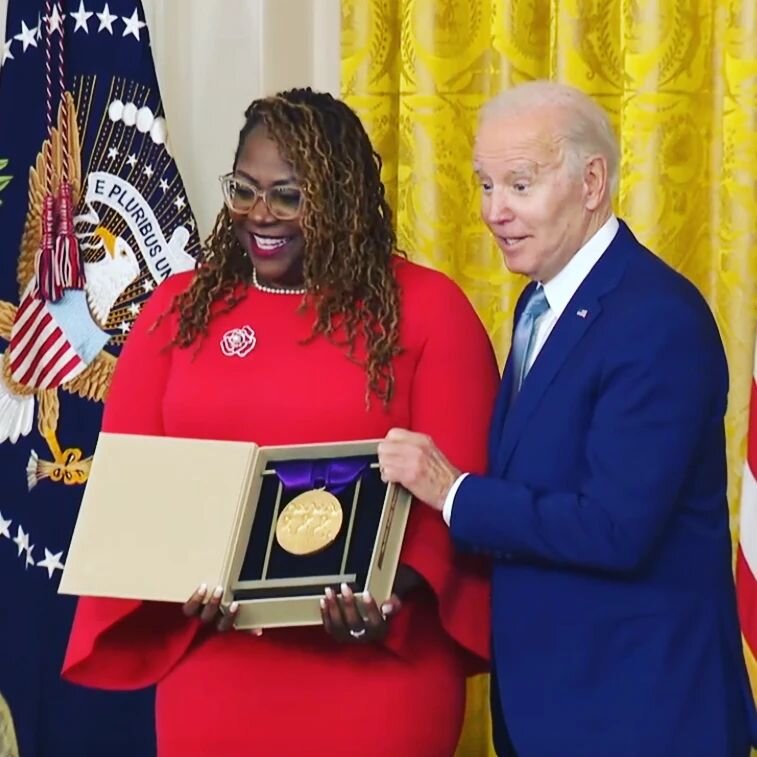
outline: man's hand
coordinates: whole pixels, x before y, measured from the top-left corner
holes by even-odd
[[[461,472],[450,463],[429,436],[402,429],[395,428],[390,430],[384,440],[379,443],[378,452],[380,469],[382,480],[401,484],[417,498],[437,510],[441,511],[449,491]]]

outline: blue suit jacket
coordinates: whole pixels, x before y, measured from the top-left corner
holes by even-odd
[[[573,297],[534,363],[515,402],[510,406],[512,376],[507,363],[490,436],[489,475],[466,477],[456,494],[451,521],[452,535],[462,546],[493,554],[493,650],[499,694],[511,740],[521,757],[728,757],[745,754],[746,745],[757,733],[755,714],[743,660],[732,579],[723,422],[728,388],[727,364],[717,328],[705,301],[690,283],[638,243],[623,222],[617,236]],[[527,288],[516,309],[516,320],[533,285]]]

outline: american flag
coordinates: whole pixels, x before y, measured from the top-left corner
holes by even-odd
[[[751,669],[753,687],[757,687],[757,609],[757,349],[756,347],[751,389],[750,412],[747,435],[747,451],[742,490],[739,546],[737,555],[736,574],[737,593],[740,620],[748,665]]]

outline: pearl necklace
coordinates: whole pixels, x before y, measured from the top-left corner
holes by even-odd
[[[284,295],[304,295],[307,291],[305,287],[300,288],[280,287],[271,287],[261,284],[258,280],[256,271],[253,267],[252,272],[252,283],[255,288],[260,291],[266,293]]]

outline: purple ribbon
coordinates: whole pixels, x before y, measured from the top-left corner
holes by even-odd
[[[325,459],[309,461],[276,461],[275,466],[276,474],[286,489],[312,489],[323,488],[333,493],[338,493],[357,480],[370,463],[370,458],[344,458],[335,461]]]

